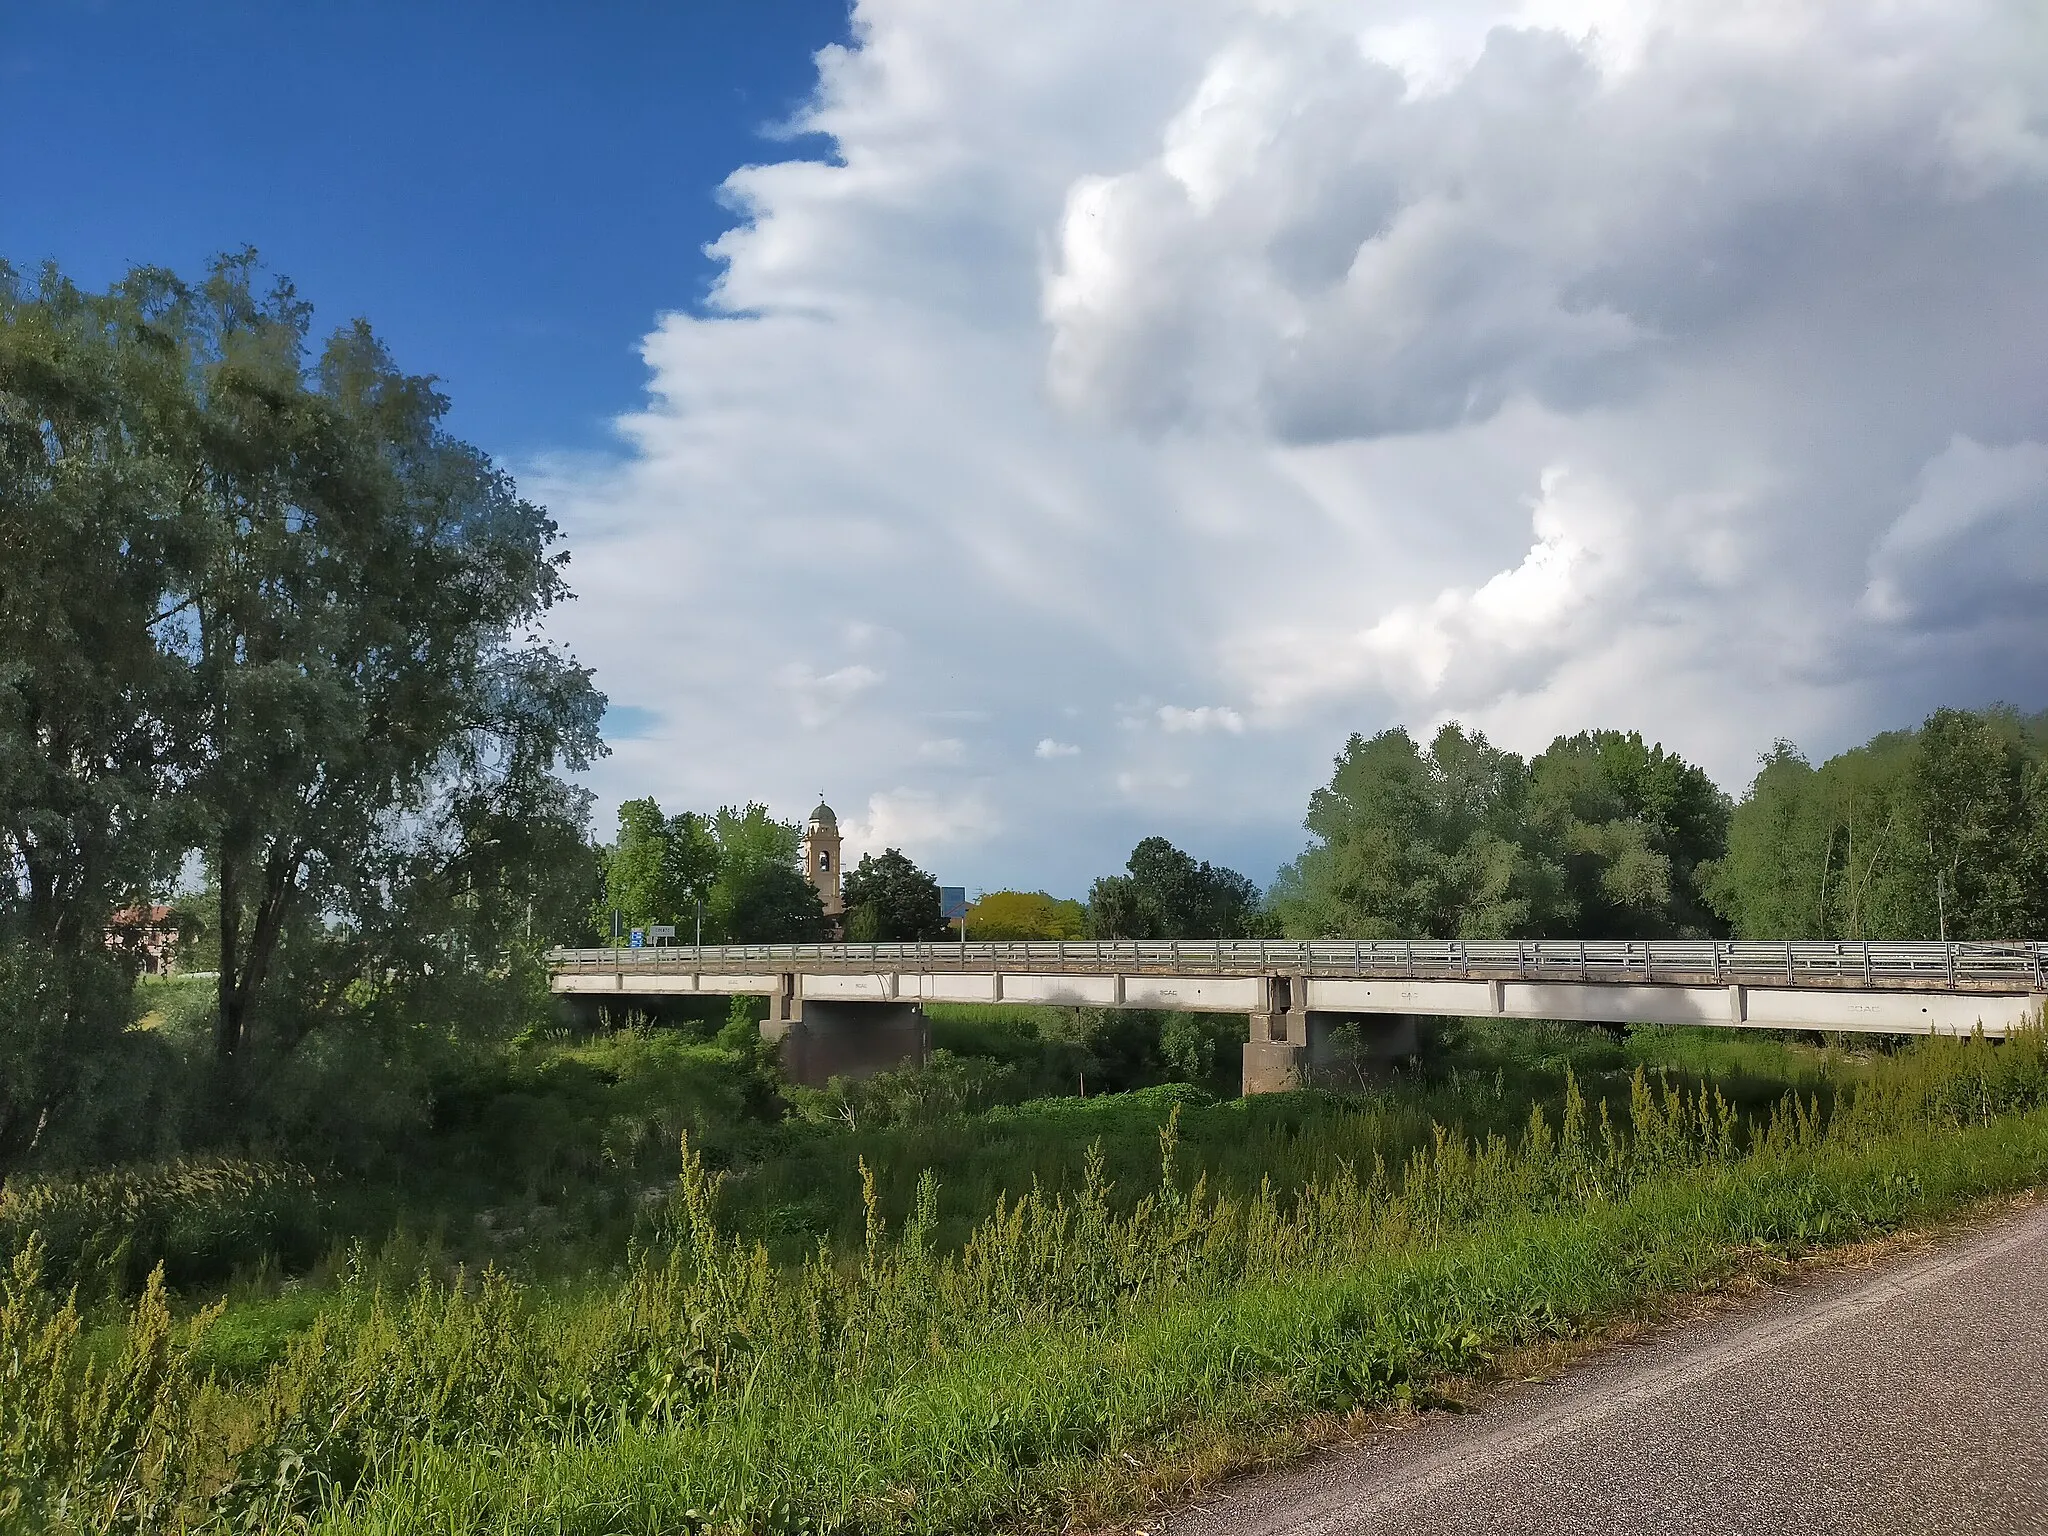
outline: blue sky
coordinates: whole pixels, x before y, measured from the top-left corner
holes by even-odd
[[[637,345],[659,311],[696,304],[713,272],[701,249],[734,219],[715,196],[728,171],[747,161],[825,151],[825,143],[764,139],[815,86],[814,51],[847,35],[846,0],[707,0],[673,4],[397,3],[166,3],[160,0],[8,0],[0,9],[0,143],[10,146],[7,190],[0,197],[0,254],[19,265],[50,259],[95,286],[140,261],[195,271],[211,252],[247,243],[299,284],[327,323],[367,314],[407,364],[441,374],[454,401],[454,429],[500,456],[605,444],[608,418],[636,404],[645,376]]]
[[[0,254],[102,282],[141,259],[193,270],[215,249],[252,242],[334,322],[367,314],[406,366],[444,378],[458,431],[495,453],[563,524],[579,598],[552,625],[613,698],[613,754],[590,774],[601,830],[628,795],[699,809],[756,798],[798,817],[825,791],[853,854],[898,845],[950,884],[1078,892],[1152,832],[1264,881],[1303,844],[1302,810],[1349,733],[1458,720],[1525,754],[1589,726],[1642,730],[1740,792],[1776,737],[1823,756],[1946,704],[2048,706],[2048,257],[2048,36],[2036,0],[1285,0],[878,0],[671,5],[0,3]]]

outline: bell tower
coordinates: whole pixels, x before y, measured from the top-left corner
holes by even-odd
[[[820,797],[820,802],[809,816],[801,842],[805,873],[820,895],[825,915],[836,929],[844,913],[840,868],[841,838],[835,813]]]

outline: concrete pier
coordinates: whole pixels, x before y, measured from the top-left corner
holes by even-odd
[[[1283,975],[1268,978],[1264,1007],[1249,1013],[1249,1036],[1243,1051],[1242,1090],[1247,1095],[1314,1086],[1351,1087],[1361,1073],[1376,1073],[1416,1051],[1419,1039],[1418,1020],[1413,1014],[1343,1014],[1301,1006],[1310,994],[1304,977]],[[1348,1024],[1357,1026],[1356,1042],[1341,1032]]]
[[[779,1044],[783,1069],[790,1081],[808,1087],[825,1087],[833,1077],[857,1078],[923,1064],[929,1053],[929,1024],[920,1004],[913,1001],[866,1002],[826,1000],[796,996],[795,978],[787,975],[770,1000],[769,1016],[761,1026],[763,1038]]]

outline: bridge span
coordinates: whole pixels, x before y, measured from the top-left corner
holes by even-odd
[[[1251,1019],[1242,1079],[1246,1093],[1297,1087],[1332,1059],[1332,1030],[1353,1021],[1370,1053],[1396,1057],[1413,1049],[1418,1015],[1916,1034],[1982,1032],[1995,1039],[2039,1014],[2048,993],[2048,942],[1954,944],[1881,942],[1104,940],[1068,942],[740,945],[555,950],[551,956],[552,990],[602,1007],[711,995],[758,995],[769,999],[763,1035],[780,1042],[793,1080],[811,1084],[922,1059],[929,1041],[922,1008],[930,1002],[1015,1003],[1244,1013]]]

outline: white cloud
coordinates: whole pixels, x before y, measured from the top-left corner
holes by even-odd
[[[915,755],[920,762],[942,765],[958,765],[965,761],[967,752],[965,743],[961,739],[948,737],[919,742]]]
[[[1222,732],[1235,735],[1244,732],[1245,720],[1236,710],[1223,706],[1201,706],[1190,708],[1167,705],[1156,710],[1157,718],[1163,730],[1173,734],[1197,734],[1209,732]]]
[[[856,862],[861,855],[897,848],[927,868],[937,870],[954,849],[980,844],[1004,829],[979,787],[948,796],[917,788],[901,787],[869,796],[865,813],[842,819],[846,860]]]
[[[854,48],[827,50],[805,127],[832,136],[835,161],[745,167],[726,186],[741,221],[718,245],[725,276],[702,312],[665,315],[645,343],[651,390],[616,463],[537,465],[523,477],[565,520],[582,597],[559,626],[610,688],[657,720],[597,772],[599,791],[699,805],[757,795],[799,812],[817,788],[906,817],[958,806],[958,765],[914,747],[938,734],[995,771],[975,789],[982,811],[922,824],[971,883],[1078,889],[1151,830],[1263,874],[1298,845],[1302,801],[1347,731],[1461,716],[1525,751],[1587,724],[1639,726],[1737,785],[1774,735],[1826,750],[1945,702],[2048,703],[2041,422],[2048,419],[2048,284],[2048,56],[2021,0],[1911,0],[1867,8],[1814,0],[1121,0],[861,1]],[[1112,736],[1093,784],[1030,771],[1021,720],[1142,722]]]
[[[796,718],[806,728],[815,729],[829,724],[843,714],[854,702],[884,682],[884,673],[863,664],[853,664],[822,673],[805,664],[791,663],[780,669],[777,679],[793,697]]]
[[[1497,571],[1476,585],[1445,588],[1429,600],[1397,604],[1357,631],[1286,629],[1245,636],[1234,667],[1263,709],[1283,714],[1309,700],[1350,697],[1370,688],[1403,703],[1423,703],[1447,695],[1501,695],[1526,679],[1535,679],[1585,641],[1575,621],[1589,612],[1610,621],[1594,604],[1626,580],[1636,510],[1604,487],[1585,484],[1559,465],[1545,471],[1531,514],[1534,539],[1515,566]]]
[[[1073,757],[1080,754],[1081,749],[1078,745],[1066,743],[1047,737],[1040,740],[1034,749],[1034,756],[1046,760]]]

